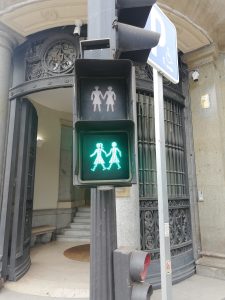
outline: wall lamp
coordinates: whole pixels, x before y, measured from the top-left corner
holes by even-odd
[[[44,145],[45,140],[43,139],[44,138],[38,135],[37,138],[37,146],[38,148],[42,147],[43,143]]]

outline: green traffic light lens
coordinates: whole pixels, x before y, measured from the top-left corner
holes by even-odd
[[[94,132],[81,132],[81,140],[80,151],[82,152],[81,159],[81,180],[86,181],[107,180],[105,181],[114,180],[126,180],[130,179],[130,172],[129,149],[129,137],[127,132],[111,132],[98,131]]]

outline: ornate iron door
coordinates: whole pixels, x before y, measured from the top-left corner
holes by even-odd
[[[190,205],[187,179],[185,150],[183,112],[183,105],[166,97],[164,103],[165,133],[168,194],[169,200],[170,227],[171,245],[171,252],[173,267],[173,275],[176,281],[188,274],[193,273],[194,269],[193,262]],[[140,202],[141,236],[141,243],[142,249],[150,252],[153,260],[153,275],[152,282],[158,284],[160,271],[159,264],[160,253],[159,236],[158,211],[157,192],[156,164],[155,143],[154,114],[153,99],[150,92],[138,91],[138,98],[137,108],[138,118],[138,143],[139,165],[139,180]]]
[[[5,208],[3,212],[7,216],[2,216],[6,221],[4,225],[2,222],[1,226],[5,226],[5,236],[3,256],[5,257],[2,261],[8,261],[6,266],[5,277],[8,276],[8,279],[15,281],[25,274],[30,265],[30,248],[32,221],[33,200],[34,180],[36,149],[37,127],[37,114],[35,108],[29,101],[21,99],[11,100],[10,120],[8,140],[8,144],[6,164],[6,172],[4,190],[3,204]]]

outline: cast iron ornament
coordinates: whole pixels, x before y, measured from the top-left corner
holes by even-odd
[[[50,45],[47,49],[44,55],[44,67],[46,68],[47,72],[56,75],[70,72],[74,67],[74,65],[76,54],[75,47],[73,43],[71,41],[67,40],[61,40]]]

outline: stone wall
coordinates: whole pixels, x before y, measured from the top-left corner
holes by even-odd
[[[198,193],[198,201],[200,222],[201,242],[201,253],[207,253],[211,255],[225,254],[225,220],[224,216],[225,206],[225,115],[225,87],[224,83],[225,75],[225,54],[218,55],[215,48],[211,46],[211,48],[206,48],[184,57],[189,66],[190,74],[190,91],[194,141],[194,146],[196,162],[196,169]],[[200,75],[198,81],[193,81],[191,75],[196,68]]]
[[[32,226],[33,227],[37,226],[48,225],[55,226],[57,231],[55,232],[60,233],[61,229],[67,227],[72,220],[73,217],[75,213],[75,209],[70,208],[72,209],[55,209],[35,210],[33,211]]]

